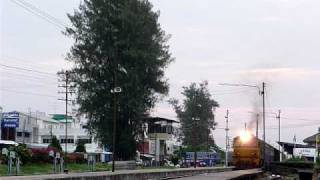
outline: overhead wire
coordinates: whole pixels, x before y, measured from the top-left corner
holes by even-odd
[[[45,15],[47,14],[42,13],[39,11],[37,11],[33,8],[27,5],[23,2],[19,0],[12,0],[10,1],[17,5],[21,7],[31,13],[41,18],[51,24],[59,28],[60,29],[64,29],[65,27],[65,26],[54,19],[50,18],[50,16]]]
[[[42,10],[38,8],[29,2],[28,2],[24,0],[17,0],[20,2],[25,5],[29,7],[40,14],[43,15],[48,18],[61,25],[65,27],[67,27],[67,23],[66,25],[64,22],[57,18]]]
[[[50,73],[36,70],[25,68],[20,67],[16,66],[13,66],[0,63],[0,66],[5,67],[3,68],[14,69],[30,72],[37,73],[47,75],[54,76],[56,77],[57,75],[53,73]]]
[[[59,96],[55,96],[46,94],[36,93],[24,91],[19,91],[11,89],[1,88],[0,91],[5,91],[10,93],[23,94],[31,95],[36,96],[41,96],[55,98],[60,98]]]

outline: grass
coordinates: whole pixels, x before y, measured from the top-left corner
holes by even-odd
[[[35,175],[52,174],[53,172],[53,168],[52,164],[26,164],[20,168],[20,174],[18,175]],[[69,172],[87,172],[88,170],[87,164],[79,164],[73,163],[71,164],[67,164],[67,166],[69,170]],[[110,165],[105,164],[101,163],[97,163],[96,166],[95,170],[98,171],[108,171],[111,169]],[[0,164],[0,176],[6,176],[7,174],[7,165]],[[15,171],[15,170],[16,169],[12,170]]]

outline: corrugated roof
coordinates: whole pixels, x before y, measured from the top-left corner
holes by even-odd
[[[65,118],[67,117],[63,114],[53,114],[52,117],[52,119],[57,120],[59,121],[67,119]],[[68,116],[68,119],[73,119],[72,116]]]
[[[306,143],[315,143],[316,139],[316,136],[319,135],[320,135],[320,133],[317,133],[313,135],[304,139],[303,142]]]

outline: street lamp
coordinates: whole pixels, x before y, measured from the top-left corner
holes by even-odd
[[[112,172],[116,171],[115,170],[115,157],[116,135],[116,128],[117,110],[117,94],[122,92],[122,88],[117,85],[117,71],[119,71],[125,74],[127,74],[127,73],[126,69],[119,64],[116,63],[116,59],[115,62],[113,70],[113,80],[114,80],[113,84],[113,88],[111,91],[111,92],[113,95],[114,100],[113,118],[113,143],[112,150]]]
[[[193,146],[194,152],[194,168],[196,168],[197,157],[196,142],[196,128],[195,130],[197,122],[198,121],[200,121],[200,118],[193,117],[191,118],[194,124],[193,127],[193,134],[194,140],[193,138],[194,144],[194,148]]]

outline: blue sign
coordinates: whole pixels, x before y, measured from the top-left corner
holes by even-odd
[[[15,128],[19,127],[19,113],[17,112],[4,112],[6,113],[2,113],[2,115],[1,126],[7,128]]]
[[[219,160],[220,158],[218,154],[214,152],[197,152],[197,160]],[[194,152],[186,152],[186,160],[193,160],[194,158]]]

